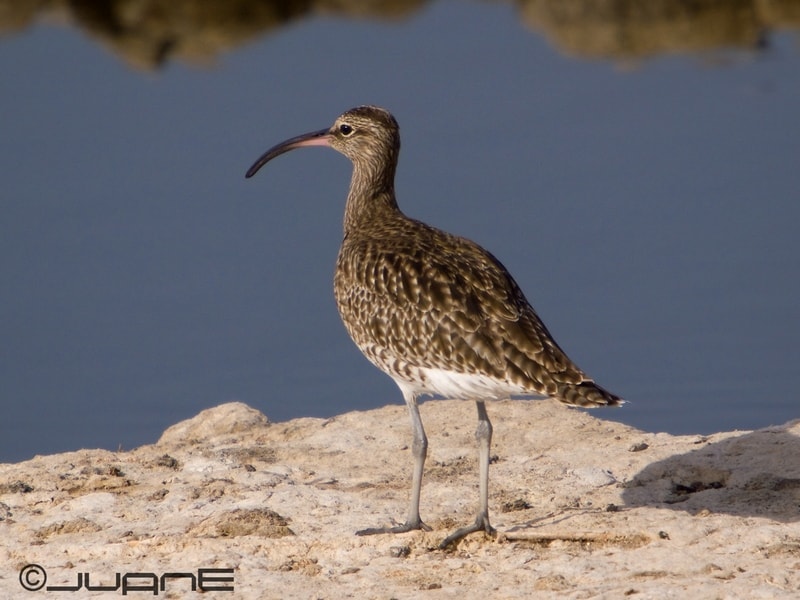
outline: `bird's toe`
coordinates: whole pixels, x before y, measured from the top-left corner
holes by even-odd
[[[431,527],[426,524],[420,519],[407,521],[403,524],[389,527],[365,528],[356,532],[356,536],[363,536],[383,534],[391,534],[404,533],[416,530],[431,531]]]

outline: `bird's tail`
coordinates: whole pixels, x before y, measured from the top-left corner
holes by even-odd
[[[571,405],[583,407],[618,406],[624,403],[625,401],[601,387],[592,381],[588,380],[577,384],[563,384],[559,386],[557,399],[562,402]]]

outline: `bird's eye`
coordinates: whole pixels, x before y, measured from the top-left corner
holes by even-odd
[[[350,125],[346,124],[341,124],[339,128],[340,133],[346,136],[352,134],[353,130],[353,129]]]

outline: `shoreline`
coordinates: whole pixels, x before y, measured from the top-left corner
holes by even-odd
[[[795,598],[800,589],[800,420],[758,430],[686,436],[644,432],[548,401],[499,401],[488,405],[494,429],[489,497],[497,539],[474,533],[448,552],[435,548],[452,529],[472,521],[478,498],[477,453],[473,402],[433,400],[420,405],[430,444],[422,487],[421,514],[433,531],[358,537],[353,532],[404,519],[411,475],[410,432],[405,405],[396,405],[324,419],[302,418],[276,424],[243,403],[222,404],[168,428],[157,443],[128,451],[78,450],[0,466],[0,596],[26,595],[22,580],[42,583],[42,572],[19,574],[26,565],[39,565],[47,575],[41,593],[49,586],[82,586],[81,597],[106,597],[150,589],[153,579],[129,574],[167,575],[161,597],[192,597],[191,585],[200,582],[213,597],[316,598],[473,598],[550,598],[660,598],[684,592],[695,598]]]

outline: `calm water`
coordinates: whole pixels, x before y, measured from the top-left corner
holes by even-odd
[[[796,383],[800,361],[800,255],[796,243],[800,212],[800,58],[797,30],[783,25],[752,42],[760,49],[724,48],[731,40],[653,40],[635,27],[625,33],[632,47],[605,47],[586,31],[547,31],[545,18],[505,4],[440,2],[409,9],[403,18],[298,17],[289,27],[245,30],[246,40],[206,33],[199,41],[168,39],[143,48],[134,34],[120,41],[62,15],[0,30],[2,209],[0,224],[0,462],[82,447],[128,448],[155,441],[164,428],[217,403],[241,399],[276,420],[332,414],[402,402],[394,383],[363,360],[340,325],[330,288],[350,165],[332,150],[312,149],[286,154],[246,182],[243,172],[263,150],[286,137],[328,126],[342,110],[369,102],[389,107],[400,121],[404,141],[396,190],[406,213],[480,242],[506,263],[561,345],[589,374],[632,402],[623,409],[594,413],[650,430],[680,433],[756,428],[800,417]],[[222,41],[228,50],[195,62],[184,57],[203,53],[203,40]]]

